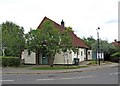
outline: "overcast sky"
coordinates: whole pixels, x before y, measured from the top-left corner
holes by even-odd
[[[63,19],[66,27],[71,26],[79,38],[86,37],[93,36],[96,40],[97,38],[97,30],[96,32],[97,27],[100,27],[99,34],[101,39],[105,40],[109,40],[107,41],[110,42],[114,41],[114,39],[117,39],[118,41],[118,4],[119,0],[0,0],[0,23],[7,21],[11,21],[19,25],[24,27],[26,33],[31,29],[29,28],[36,29],[37,27],[45,16],[60,24],[61,20]]]

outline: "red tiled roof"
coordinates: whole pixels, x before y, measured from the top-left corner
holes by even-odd
[[[112,42],[112,45],[117,46],[118,46],[118,43],[116,42]]]
[[[117,42],[112,42],[113,45],[117,47],[120,47],[120,42],[119,41]]]
[[[78,47],[85,48],[89,48],[83,41],[74,34],[74,32],[71,32],[70,34],[72,38],[72,42],[73,46]],[[44,17],[44,18],[38,27],[38,29],[41,28],[41,25],[45,20],[49,20],[54,23],[55,24],[53,25],[61,31],[63,31],[65,28],[52,20],[46,17]]]

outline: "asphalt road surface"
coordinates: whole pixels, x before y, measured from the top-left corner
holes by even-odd
[[[112,67],[114,68],[109,68],[97,70],[92,71],[78,72],[68,73],[52,74],[3,74],[2,76],[2,80],[0,80],[0,82],[2,82],[4,84],[118,84],[118,74],[120,74],[120,72],[118,72],[118,67]]]

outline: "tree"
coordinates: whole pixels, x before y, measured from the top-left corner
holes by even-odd
[[[60,45],[63,52],[66,52],[68,50],[69,51],[73,48],[72,43],[72,39],[70,34],[72,30],[72,28],[70,27],[66,27],[64,31],[60,33],[62,34],[60,34],[61,36],[61,40]]]
[[[60,52],[65,50],[66,49],[70,49],[71,47],[71,43],[72,45],[71,40],[69,34],[67,32],[67,28],[65,31],[61,32],[57,29],[59,28],[55,28],[54,24],[50,21],[45,21],[42,26],[42,28],[38,28],[40,29],[30,31],[27,35],[26,33],[27,42],[29,49],[34,50],[35,50],[37,57],[38,59],[39,57],[40,56],[36,53],[45,52],[46,56],[47,54],[49,64],[52,68],[53,66],[53,65],[55,54],[59,53]]]
[[[43,39],[42,41],[43,36],[41,30],[36,29],[38,30],[32,30],[31,28],[30,33],[29,31],[26,35],[25,33],[26,43],[26,47],[30,53],[30,51],[32,51],[36,53],[36,59],[37,57],[36,62],[36,64],[39,64],[38,60],[39,58],[39,54],[42,49],[43,51],[43,44],[42,46]]]
[[[91,36],[86,38],[84,36],[83,38],[84,42],[91,48],[93,49],[93,46],[95,42],[96,44],[96,40]]]
[[[1,23],[0,26],[0,56],[2,56],[2,32]]]
[[[117,50],[117,48],[110,43],[107,42],[109,41],[103,40],[100,39],[100,44],[99,42],[100,47],[100,51],[103,52],[104,52],[105,58],[105,60],[110,60],[110,55],[116,52]],[[98,49],[98,41],[96,40],[91,36],[87,38],[84,37],[83,39],[88,46],[90,46],[93,51],[99,50]]]
[[[19,26],[12,22],[6,21],[4,24],[3,22],[1,26],[2,30],[2,47],[6,47],[5,51],[5,55],[9,56],[13,56],[20,57],[21,59],[21,54],[24,49],[25,45],[24,30],[24,28]]]
[[[104,52],[105,60],[110,60],[110,55],[111,55],[117,51],[117,48],[110,43],[109,43],[105,40],[101,40],[100,43],[100,49]]]

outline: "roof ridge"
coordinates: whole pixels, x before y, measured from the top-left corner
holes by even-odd
[[[45,17],[48,19],[58,25],[62,28],[64,29],[61,25],[54,21],[49,18]]]
[[[38,27],[36,28],[39,28],[45,19],[49,20],[60,26],[60,27],[64,29],[62,26],[49,18],[45,16]]]

